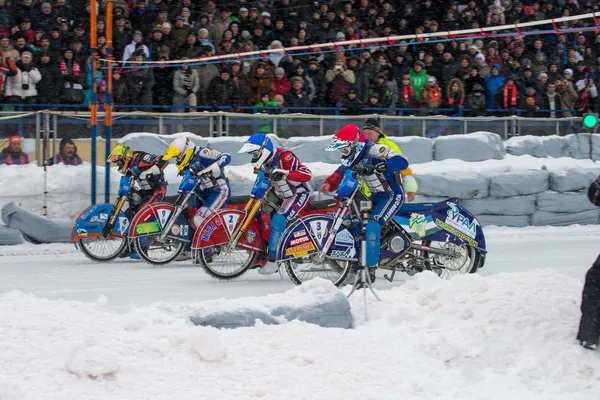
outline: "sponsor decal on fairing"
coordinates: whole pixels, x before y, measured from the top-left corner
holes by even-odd
[[[476,229],[479,224],[475,217],[472,222],[468,217],[461,214],[456,204],[447,201],[447,205],[451,208],[447,213],[446,223],[469,237],[473,239],[476,237]]]
[[[248,244],[253,244],[255,241],[257,236],[255,231],[251,230],[248,230],[246,234],[246,240]]]
[[[344,229],[337,233],[335,237],[335,244],[338,245],[353,245],[354,243],[354,238],[350,232],[348,230]]]
[[[304,243],[308,242],[311,239],[307,236],[303,236],[295,239],[292,239],[290,242],[290,246],[295,246]]]
[[[210,238],[212,234],[217,228],[216,224],[212,222],[205,228],[206,229],[202,232],[202,236],[201,236],[203,241],[208,241]]]
[[[315,250],[315,248],[312,242],[308,242],[308,243],[301,244],[297,246],[291,247],[287,249],[285,255],[288,256],[294,256],[294,257],[306,255],[309,251]]]

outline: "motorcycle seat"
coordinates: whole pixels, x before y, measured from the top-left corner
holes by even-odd
[[[230,199],[229,204],[236,205],[246,204],[250,198],[250,196],[232,196]]]
[[[413,211],[418,212],[429,211],[435,208],[438,205],[435,203],[404,203],[400,209],[402,211]]]
[[[306,210],[322,210],[332,208],[336,206],[337,205],[337,201],[333,200],[329,200],[311,201],[307,207]]]

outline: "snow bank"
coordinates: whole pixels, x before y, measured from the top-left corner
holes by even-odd
[[[534,136],[515,136],[505,141],[504,145],[507,153],[518,156],[523,155],[529,155],[540,158],[551,157],[567,157],[567,143],[565,137],[553,136],[538,137]]]
[[[382,302],[377,302],[368,294],[369,323],[362,320],[363,298],[357,294],[350,299],[357,326],[353,329],[327,329],[297,321],[276,325],[257,324],[253,327],[229,330],[193,326],[186,322],[186,311],[197,306],[192,304],[158,304],[117,312],[109,308],[109,299],[102,297],[94,303],[47,300],[17,292],[0,295],[0,306],[4,320],[2,360],[5,367],[0,377],[0,399],[58,399],[62,398],[137,399],[145,398],[206,399],[260,398],[265,399],[421,399],[554,399],[586,400],[596,398],[600,376],[600,356],[581,348],[574,341],[579,315],[580,281],[549,270],[526,273],[499,274],[485,278],[477,275],[461,276],[449,281],[440,280],[431,273],[420,274],[403,286],[379,292]],[[401,379],[392,378],[381,371],[402,371]],[[286,292],[292,303],[297,291]]]
[[[19,232],[19,236],[23,236],[33,243],[69,243],[70,239],[73,222],[70,220],[51,220],[47,219],[18,207],[15,203],[11,202],[3,206],[1,210],[2,221],[10,228]],[[15,245],[20,243],[11,243]]]
[[[456,159],[467,161],[482,161],[490,159],[502,159],[505,153],[501,137],[495,133],[485,132],[478,132],[470,134],[438,137],[434,141],[433,151],[435,160]]]
[[[274,325],[293,320],[297,320],[314,324],[327,328],[340,328],[347,329],[352,327],[353,321],[348,298],[329,281],[317,278],[295,288],[288,292],[253,298],[244,299],[244,305],[240,306],[239,299],[207,302],[200,308],[190,312],[190,320],[195,325],[219,328],[229,328],[252,327],[259,321],[268,325]]]

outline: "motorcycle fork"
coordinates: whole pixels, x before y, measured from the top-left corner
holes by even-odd
[[[103,230],[102,236],[106,239],[112,230],[116,223],[116,221],[121,210],[124,205],[125,201],[125,197],[121,197],[115,200],[113,211]]]
[[[187,205],[188,202],[193,193],[193,190],[186,194],[182,201],[178,202],[175,211],[173,215],[170,219],[165,228],[159,236],[159,240],[164,241],[166,237],[172,228],[184,208],[184,205]]]
[[[265,194],[261,199],[257,200],[253,198],[250,198],[245,207],[244,210],[246,214],[243,221],[233,233],[229,242],[228,247],[229,251],[232,251],[236,246],[245,231],[258,211],[259,211],[264,199],[266,198],[271,189],[269,188]]]

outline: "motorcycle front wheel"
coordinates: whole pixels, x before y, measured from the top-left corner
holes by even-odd
[[[159,234],[140,237],[135,237],[133,241],[134,241],[135,250],[139,255],[143,259],[149,263],[155,265],[162,265],[167,264],[175,260],[183,250],[185,246],[184,242],[167,237],[163,240],[159,239],[160,234]]]
[[[205,271],[209,275],[214,278],[221,280],[232,280],[244,274],[253,264],[257,254],[246,249],[236,248],[229,250],[227,244],[209,248],[194,250],[192,256],[195,263],[200,265]]]
[[[336,287],[343,283],[351,269],[351,265],[350,261],[334,260],[326,258],[322,261],[316,259],[316,254],[306,257],[296,258],[284,261],[285,268],[290,278],[297,286],[307,281],[317,277],[331,281]]]
[[[83,238],[77,241],[77,246],[85,256],[94,261],[99,262],[108,262],[118,257],[124,250],[127,245],[127,238],[123,237],[110,236],[108,239],[100,236],[98,237]]]
[[[486,257],[478,250],[471,246],[467,245],[461,245],[450,243],[431,241],[423,241],[423,246],[442,249],[452,251],[455,255],[451,257],[450,256],[442,255],[429,251],[424,251],[423,255],[426,260],[425,269],[430,270],[436,273],[443,279],[449,279],[455,276],[464,274],[475,273],[478,269],[482,267]]]

